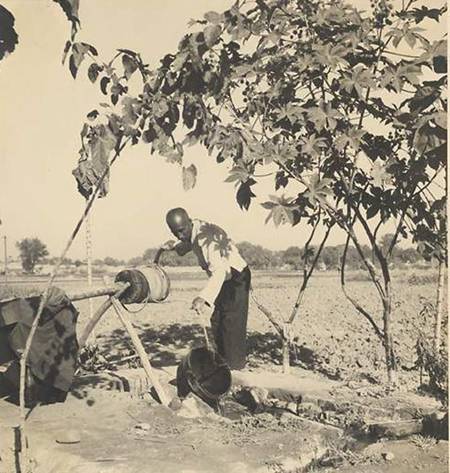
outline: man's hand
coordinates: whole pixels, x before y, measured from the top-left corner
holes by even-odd
[[[191,309],[193,309],[198,315],[202,315],[206,313],[208,309],[209,305],[207,303],[203,298],[199,297],[195,297],[192,303]]]
[[[173,250],[176,245],[176,243],[174,240],[170,240],[166,242],[160,247],[160,249],[165,251],[169,251]]]
[[[171,251],[175,249],[176,243],[174,240],[170,240],[166,242],[158,249],[153,261],[155,264],[159,264],[159,260],[161,256],[164,251]]]

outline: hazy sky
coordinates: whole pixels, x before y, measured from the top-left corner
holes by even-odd
[[[77,163],[80,144],[79,132],[86,114],[105,98],[87,78],[85,65],[81,67],[78,79],[73,81],[66,65],[61,65],[62,50],[69,35],[70,26],[59,6],[51,0],[0,0],[15,16],[19,42],[15,52],[0,63],[0,220],[0,235],[7,234],[11,253],[16,240],[35,235],[46,243],[51,254],[56,255],[60,253],[83,209],[84,199],[79,195],[71,172]],[[93,250],[94,258],[108,256],[127,258],[141,254],[147,247],[154,247],[171,237],[164,221],[165,212],[173,206],[184,206],[194,216],[210,220],[224,227],[235,241],[247,240],[275,250],[304,243],[306,233],[301,226],[276,228],[271,224],[263,224],[267,213],[256,203],[266,200],[268,194],[274,194],[272,179],[255,187],[258,198],[247,212],[241,211],[235,202],[235,186],[223,182],[227,174],[225,166],[218,166],[202,147],[187,149],[187,162],[196,162],[199,172],[197,187],[187,192],[183,192],[180,167],[164,163],[164,159],[149,153],[148,146],[139,145],[124,152],[112,171],[109,196],[96,202],[92,215]],[[82,29],[77,39],[96,45],[102,58],[111,58],[116,48],[127,48],[141,52],[144,59],[152,65],[164,54],[175,50],[190,18],[199,18],[208,10],[222,11],[234,3],[229,0],[81,0],[80,13]],[[73,259],[84,256],[84,232],[80,233],[69,254]],[[344,238],[337,233],[329,243],[339,243]]]

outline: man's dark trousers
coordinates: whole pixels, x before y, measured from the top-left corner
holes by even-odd
[[[211,318],[211,324],[212,330],[219,354],[223,356],[231,369],[241,369],[245,367],[246,359],[246,332],[248,315],[249,295],[251,276],[250,269],[247,267],[240,272],[232,268],[231,273],[231,279],[224,282],[215,302],[215,308]]]

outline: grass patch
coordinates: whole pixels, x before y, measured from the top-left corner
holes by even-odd
[[[42,293],[42,287],[37,285],[27,284],[5,284],[0,286],[0,301],[8,299],[24,297],[28,297],[33,295],[37,295]]]
[[[422,274],[418,274],[414,273],[409,276],[407,280],[408,284],[412,286],[419,286],[431,284],[437,284],[438,280],[438,274],[433,272],[434,273]]]
[[[347,281],[360,281],[364,282],[368,281],[372,281],[371,277],[369,273],[365,271],[359,271],[357,272],[349,273],[347,277],[346,278]]]
[[[432,437],[422,436],[424,435],[416,434],[418,435],[414,435],[409,438],[410,443],[411,443],[420,448],[423,450],[427,450],[431,448],[436,445],[436,439]]]

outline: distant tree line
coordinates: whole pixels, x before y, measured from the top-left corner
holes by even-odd
[[[304,257],[302,247],[291,246],[284,250],[274,251],[245,241],[236,244],[241,253],[252,268],[257,269],[287,268],[297,270],[302,268]],[[57,258],[49,256],[46,245],[36,238],[26,238],[15,244],[19,250],[23,268],[27,272],[33,272],[36,264],[55,264]],[[137,256],[127,260],[114,258],[109,256],[102,259],[93,259],[94,267],[105,265],[121,267],[126,266],[139,266],[154,260],[158,248],[148,248],[141,256]],[[328,246],[323,249],[318,262],[319,269],[338,270],[345,244],[333,246]],[[398,267],[423,261],[423,256],[413,247],[401,248],[397,246],[394,249],[393,266]],[[160,261],[163,266],[197,266],[196,256],[191,252],[182,257],[173,252],[165,252]],[[350,245],[347,254],[347,264],[350,269],[361,269],[361,259],[356,249]],[[84,260],[78,259],[64,258],[63,264],[79,267],[84,264]],[[383,251],[388,251],[392,235],[386,234],[380,242]],[[364,254],[367,258],[372,259],[370,246],[362,246]],[[313,246],[310,251],[316,251]]]
[[[297,270],[303,267],[303,247],[291,246],[284,250],[274,251],[245,241],[236,244],[242,255],[252,268],[257,269],[288,268]],[[319,261],[319,268],[330,270],[339,270],[341,258],[345,244],[333,246],[328,246],[323,249]],[[424,260],[420,253],[413,247],[401,248],[397,246],[394,250],[393,261],[393,267],[417,263]],[[182,257],[173,252],[165,252],[160,260],[161,264],[167,266],[197,266],[196,256],[191,252]],[[157,248],[149,248],[141,256],[135,257],[126,262],[131,267],[153,261]],[[347,268],[352,269],[360,269],[362,264],[360,256],[354,247],[350,246],[347,253]],[[383,236],[381,243],[382,248],[387,252],[392,234]],[[103,262],[108,264],[121,265],[125,262],[106,257]],[[363,250],[366,257],[373,260],[370,246],[363,246]],[[312,251],[316,251],[313,246]]]

